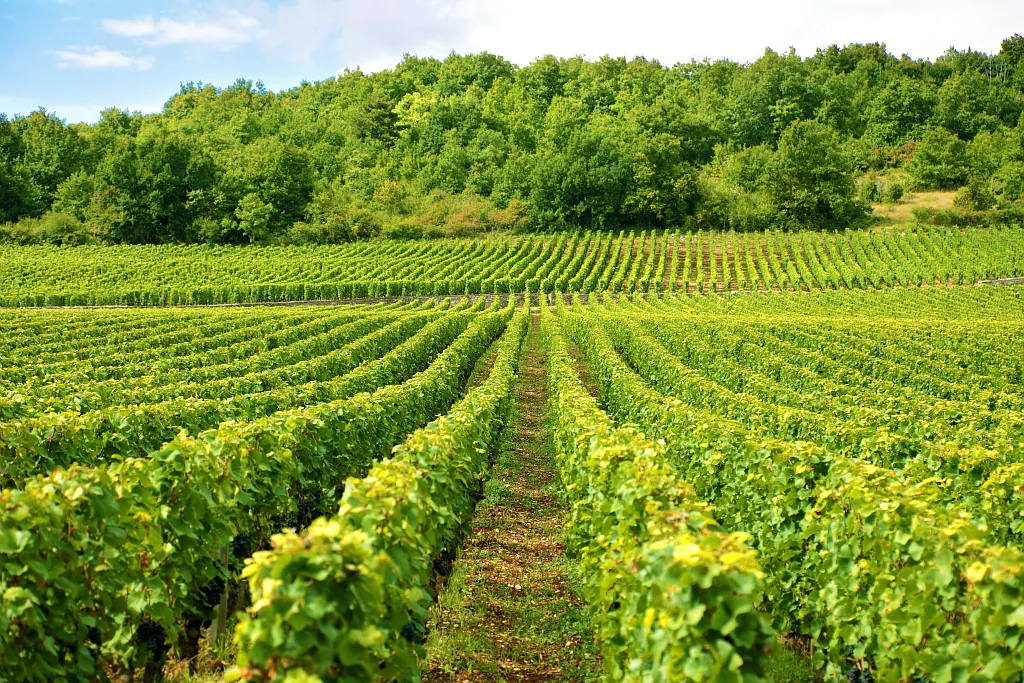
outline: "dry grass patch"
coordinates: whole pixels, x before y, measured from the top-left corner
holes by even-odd
[[[913,222],[915,220],[912,212],[914,208],[931,208],[941,212],[953,208],[953,200],[956,195],[956,191],[922,191],[920,192],[908,192],[898,203],[892,204],[877,203],[873,205],[873,215],[881,219],[882,224],[888,225]]]

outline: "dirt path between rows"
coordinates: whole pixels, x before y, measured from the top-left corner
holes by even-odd
[[[424,680],[429,682],[468,681],[580,681],[600,679],[601,667],[589,621],[589,611],[579,592],[575,563],[566,556],[562,536],[567,510],[560,498],[550,438],[544,419],[547,407],[546,368],[535,314],[524,348],[516,394],[517,405],[498,446],[493,470],[472,522],[472,530],[447,586],[432,611]]]

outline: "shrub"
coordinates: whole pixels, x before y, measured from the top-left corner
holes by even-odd
[[[1012,203],[1024,201],[1024,161],[1014,161],[1006,164],[997,171],[994,178],[994,185],[1002,203]]]
[[[334,244],[351,241],[356,238],[355,230],[349,221],[343,216],[331,216],[325,222],[312,224],[301,221],[295,223],[288,233],[287,241],[292,244],[304,245],[325,244]]]
[[[968,184],[959,190],[954,200],[954,206],[958,209],[965,211],[984,211],[992,207],[995,203],[995,199],[987,183],[976,177],[972,177]]]
[[[391,239],[416,239],[424,237],[424,229],[415,219],[404,217],[397,218],[385,225],[381,233],[382,236]]]
[[[776,211],[763,192],[749,192],[714,181],[703,181],[701,196],[693,218],[696,225],[687,225],[688,228],[696,229],[696,226],[729,228],[741,232],[750,232],[766,230],[771,227]]]
[[[775,152],[766,145],[759,145],[728,154],[719,153],[722,177],[730,184],[748,191],[763,189],[767,175],[775,156]]]
[[[933,223],[938,211],[932,207],[927,207],[917,206],[910,209],[915,221],[922,223]]]
[[[858,197],[862,202],[869,203],[875,203],[879,198],[878,184],[873,180],[869,178],[864,178],[859,184],[857,190]]]
[[[898,203],[903,197],[905,192],[903,184],[899,182],[892,181],[887,183],[881,193],[881,200],[885,203]]]
[[[87,226],[80,221],[74,216],[63,213],[49,212],[38,218],[24,218],[16,223],[8,223],[0,225],[0,240],[22,244],[40,244],[47,243],[51,244],[72,245],[82,244],[93,241],[93,237],[89,232]]]

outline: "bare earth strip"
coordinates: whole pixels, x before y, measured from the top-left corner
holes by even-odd
[[[547,406],[546,371],[536,315],[525,345],[517,394],[518,405],[500,441],[492,474],[472,522],[472,530],[447,585],[432,612],[424,673],[425,681],[583,681],[600,679],[601,667],[589,621],[589,611],[580,594],[574,562],[566,556],[562,538],[567,509],[559,497],[549,433],[544,422]]]

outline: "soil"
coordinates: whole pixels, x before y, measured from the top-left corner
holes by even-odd
[[[589,621],[589,609],[580,594],[575,562],[566,555],[562,532],[568,511],[559,494],[559,485],[548,430],[544,421],[547,405],[546,365],[538,334],[539,320],[535,315],[520,364],[520,379],[516,390],[517,408],[500,441],[493,471],[471,524],[472,528],[447,586],[432,611],[424,681],[572,681],[599,680],[601,667]]]

